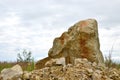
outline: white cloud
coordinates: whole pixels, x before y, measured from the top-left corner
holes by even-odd
[[[115,62],[119,62],[120,64],[119,58],[120,60],[120,56],[114,56],[116,57],[112,57],[112,60]]]
[[[112,59],[114,60],[118,60],[116,61],[120,60],[118,58],[120,57],[119,53],[120,45],[120,32],[119,34],[120,30],[120,27],[118,26],[114,27],[110,27],[109,29],[105,28],[101,28],[99,29],[100,41],[101,45],[101,49],[104,55],[104,58],[106,55],[106,58],[109,54],[112,49]]]
[[[0,26],[14,26],[20,24],[20,17],[15,14],[15,12],[9,12],[6,17],[0,20]]]

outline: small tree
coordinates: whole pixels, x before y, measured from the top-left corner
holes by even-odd
[[[31,51],[27,51],[25,48],[22,52],[17,54],[17,62],[32,62],[33,58],[31,56],[32,52],[31,54]]]

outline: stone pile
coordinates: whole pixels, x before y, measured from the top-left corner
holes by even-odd
[[[75,63],[74,65],[70,64],[64,65],[65,66],[61,65],[57,65],[49,67],[46,67],[42,69],[31,71],[33,72],[26,73],[26,71],[23,75],[23,79],[26,80],[120,80],[120,70],[118,70],[114,68],[108,68],[102,65],[99,65],[95,62],[93,62],[93,63],[84,58],[85,59],[77,58],[79,59],[75,59]]]

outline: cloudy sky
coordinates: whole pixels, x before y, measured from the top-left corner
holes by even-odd
[[[62,32],[66,31],[68,28],[78,21],[90,18],[93,18],[97,20],[99,24],[99,34],[101,46],[101,49],[105,57],[106,56],[107,56],[112,46],[113,45],[114,45],[112,53],[113,59],[116,60],[120,58],[120,30],[120,0],[0,0],[0,61],[15,61],[17,57],[17,53],[24,49],[30,50],[32,52],[32,56],[37,60],[46,57],[49,49],[52,47],[52,43],[54,38],[60,36]]]

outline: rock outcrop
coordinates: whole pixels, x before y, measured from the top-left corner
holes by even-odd
[[[80,21],[68,29],[68,31],[63,33],[60,37],[54,39],[53,43],[53,47],[49,50],[48,57],[44,59],[37,62],[35,67],[37,68],[35,69],[39,69],[45,67],[45,63],[51,59],[54,59],[64,57],[65,59],[65,64],[74,64],[74,59],[77,58],[85,58],[92,62],[101,63],[105,62],[104,61],[103,56],[100,50],[100,46],[98,34],[98,30],[97,21],[93,19],[90,19],[86,20]]]
[[[0,76],[0,80],[22,80],[22,77],[23,71],[20,65],[16,65],[11,68],[6,68],[2,70]]]

